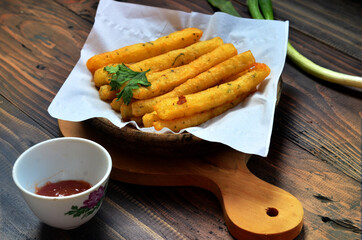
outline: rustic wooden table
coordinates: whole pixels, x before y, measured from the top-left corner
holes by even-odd
[[[216,197],[208,191],[193,187],[152,187],[128,184],[112,180],[109,185],[107,196],[101,209],[92,220],[78,229],[67,231],[55,229],[40,222],[26,205],[12,179],[12,166],[19,155],[31,146],[45,140],[61,136],[57,121],[48,114],[47,108],[79,58],[80,51],[93,24],[98,1],[94,0],[73,1],[69,0],[1,0],[0,5],[0,200],[0,239],[232,239],[225,224],[220,205]],[[265,158],[253,155],[248,164],[249,169],[260,178],[289,192],[301,201],[305,212],[303,229],[297,239],[360,239],[361,235],[361,137],[362,97],[361,90],[323,82],[299,70],[294,64],[287,60],[282,76],[284,81],[280,101],[276,113],[269,155]],[[275,18],[290,21],[290,41],[302,54],[328,68],[342,72],[361,76],[362,57],[361,44],[362,29],[361,20],[362,4],[357,0],[338,1],[308,0],[274,0]],[[158,1],[144,0],[136,1],[123,1],[186,11],[193,11],[212,14],[215,10],[205,1],[177,0]],[[232,2],[242,17],[250,17],[245,0]]]

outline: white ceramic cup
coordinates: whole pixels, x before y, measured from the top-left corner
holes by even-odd
[[[19,156],[13,167],[13,178],[15,183],[20,190],[27,203],[34,213],[43,222],[54,227],[64,229],[73,229],[83,224],[91,219],[99,209],[105,196],[105,192],[112,167],[112,161],[108,152],[100,145],[87,139],[71,137],[64,137],[49,140],[42,142],[31,147]],[[61,197],[51,197],[39,195],[35,193],[37,187],[41,187],[47,182],[56,182],[62,180],[82,180],[91,184],[91,188],[83,192],[72,195]]]

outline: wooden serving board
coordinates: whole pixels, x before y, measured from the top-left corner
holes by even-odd
[[[228,147],[223,147],[213,154],[191,157],[164,157],[149,155],[143,155],[119,150],[116,144],[112,144],[109,137],[92,126],[84,122],[73,122],[58,120],[59,126],[62,135],[68,137],[80,137],[89,139],[99,143],[107,149],[112,156],[113,166],[111,178],[120,181],[135,184],[155,186],[196,186],[210,191],[218,197],[223,210],[225,221],[230,233],[236,238],[245,240],[252,239],[284,240],[293,239],[300,233],[303,225],[303,208],[299,200],[289,193],[258,178],[249,171],[246,164],[251,155],[238,152]]]

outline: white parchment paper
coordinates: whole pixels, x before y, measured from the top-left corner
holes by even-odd
[[[70,121],[81,121],[96,117],[103,117],[109,119],[115,126],[122,127],[130,123],[122,122],[120,114],[112,110],[109,104],[101,100],[92,80],[92,76],[86,67],[86,61],[95,54],[114,50],[121,47],[137,43],[151,41],[175,31],[190,27],[195,27],[204,31],[201,40],[206,40],[218,36],[222,38],[225,43],[233,43],[240,53],[251,50],[257,61],[265,63],[271,68],[271,73],[268,77],[259,87],[258,91],[235,108],[199,126],[185,129],[187,131],[200,138],[210,141],[223,143],[241,152],[263,156],[268,154],[272,129],[277,92],[277,84],[285,63],[288,34],[288,22],[247,19],[234,17],[220,12],[210,15],[191,12],[191,13],[133,4],[118,2],[111,0],[101,0],[98,7],[94,25],[81,51],[81,56],[78,62],[48,108],[50,115],[55,118]],[[138,128],[142,131],[156,131],[152,128]]]

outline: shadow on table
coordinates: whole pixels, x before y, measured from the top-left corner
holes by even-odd
[[[99,226],[95,226],[97,225],[97,216],[93,217],[90,221],[75,229],[67,230],[58,229],[47,225],[43,223],[41,223],[39,237],[40,240],[46,240],[50,239],[54,240],[67,239],[102,239],[107,239],[107,235],[103,234],[101,230],[100,232]]]

